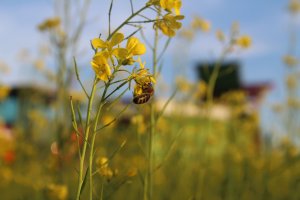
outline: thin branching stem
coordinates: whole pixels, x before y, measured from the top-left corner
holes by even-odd
[[[166,42],[162,51],[158,57],[157,62],[161,62],[160,61],[165,53],[167,49],[168,48],[171,41],[171,38],[169,37]]]
[[[143,29],[141,29],[140,33],[142,38],[148,47],[153,51],[153,46],[149,41],[145,35],[143,31]]]
[[[134,9],[132,0],[130,0],[131,13],[134,14]]]
[[[113,5],[113,1],[115,0],[111,0],[111,3],[109,9],[108,18],[109,22],[108,25],[109,23],[108,27],[109,31],[109,36],[111,33],[111,14]]]
[[[151,20],[137,21],[130,21],[126,23],[128,24],[133,23],[137,23],[141,24],[146,23],[150,23],[158,21],[156,18],[155,20]]]
[[[111,39],[112,36],[116,33],[126,24],[133,18],[146,9],[150,7],[150,5],[145,5],[145,6],[141,8],[130,16],[121,24],[110,34],[109,35],[107,39],[107,40]]]
[[[81,87],[85,94],[88,99],[89,99],[89,96],[84,86],[83,85],[79,75],[78,70],[77,63],[75,57],[73,57],[75,70],[77,80],[80,84]]]
[[[136,30],[128,36],[124,39],[126,40],[133,36],[142,29],[142,27],[138,27],[138,29]]]

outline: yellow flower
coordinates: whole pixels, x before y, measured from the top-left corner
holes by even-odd
[[[194,93],[194,97],[198,99],[201,98],[205,97],[205,96],[207,93],[207,86],[206,82],[202,81],[199,81],[197,85],[196,92]]]
[[[238,39],[237,37],[236,44],[242,48],[246,48],[245,49],[250,47],[252,43],[252,41],[251,37],[247,35],[242,35],[244,36],[240,36]]]
[[[225,41],[225,37],[224,33],[220,30],[217,30],[216,33],[216,37],[220,42],[224,42]]]
[[[99,79],[104,81],[108,81],[108,78],[112,75],[110,67],[108,63],[109,54],[107,51],[103,51],[95,54],[92,61],[91,62],[92,67],[96,74],[98,78]]]
[[[192,22],[192,28],[196,30],[199,29],[204,32],[206,32],[210,31],[211,27],[211,26],[210,22],[197,16],[196,18],[195,16]]]
[[[156,81],[152,74],[147,70],[149,69],[145,69],[145,61],[143,64],[142,62],[139,56],[138,61],[140,65],[140,68],[137,73],[132,74],[133,78],[137,84],[138,86],[139,84],[140,88],[138,87],[135,88],[135,90],[137,93],[141,93],[142,86],[146,84],[152,83],[156,83]]]
[[[150,0],[145,4],[149,6],[153,5],[160,6],[160,0]]]
[[[138,172],[137,168],[130,168],[127,172],[127,176],[129,177],[133,177],[137,175],[138,173]]]
[[[194,36],[194,31],[189,29],[184,29],[182,30],[181,30],[179,34],[180,34],[181,38],[182,36],[183,38],[189,40],[187,41],[192,41],[193,40],[195,35]]]
[[[0,101],[4,99],[8,96],[11,89],[7,86],[0,86]]]
[[[52,29],[58,27],[60,25],[61,21],[59,17],[55,17],[47,19],[45,21],[38,25],[38,29],[41,31],[44,31]]]
[[[283,61],[287,66],[291,67],[296,66],[299,62],[297,58],[291,55],[287,55],[283,57]]]
[[[52,199],[60,200],[64,200],[67,199],[68,193],[68,189],[66,185],[52,184],[51,184],[47,186],[48,192],[48,196]]]
[[[300,4],[299,0],[290,0],[290,2],[288,6],[289,11],[294,14],[299,13],[300,9]]]
[[[133,56],[146,54],[145,53],[146,51],[146,46],[142,43],[141,43],[139,39],[135,37],[132,37],[128,39],[127,43],[126,48],[118,48],[113,51],[113,54],[118,58],[119,58],[122,65],[131,65],[135,62],[133,58]]]
[[[192,87],[192,85],[188,80],[184,78],[179,76],[179,77],[176,78],[176,84],[180,91],[184,92],[188,92]]]
[[[107,114],[103,116],[102,119],[104,125],[110,124],[109,128],[110,127],[114,127],[115,125],[115,123],[112,123],[115,121],[115,117],[114,119],[113,115]]]
[[[180,15],[180,9],[182,5],[182,4],[181,0],[160,0],[160,6],[164,9],[169,12],[173,12],[171,11],[174,10],[176,15]]]
[[[39,59],[34,62],[34,67],[35,67],[39,70],[41,70],[45,68],[45,62],[41,59]]]
[[[171,14],[167,14],[162,18],[164,19],[158,20],[158,21],[154,23],[154,26],[160,29],[163,33],[164,34],[170,37],[171,37],[175,36],[176,32],[175,32],[176,30],[181,28],[182,24],[177,20],[181,20],[184,19],[184,16],[180,15],[175,16]]]
[[[99,157],[96,161],[96,162],[98,169],[99,174],[104,177],[108,179],[106,180],[110,180],[115,174],[114,171],[110,168],[108,164],[109,162],[108,158],[106,157]]]
[[[96,162],[99,168],[100,166],[100,168],[103,167],[108,167],[108,161],[109,161],[107,157],[100,157],[98,158],[97,158]]]
[[[145,92],[145,88],[147,88],[153,90],[152,86],[151,85],[152,83],[156,83],[156,81],[154,77],[148,70],[149,69],[145,69],[145,61],[143,64],[140,58],[139,56],[138,61],[140,65],[140,69],[136,72],[133,72],[131,76],[131,77],[136,83],[135,87],[134,88],[134,96],[140,95],[141,94]],[[147,92],[149,92],[148,90]]]
[[[286,86],[290,89],[296,89],[297,87],[297,78],[293,75],[288,75],[286,78]]]
[[[150,1],[146,4],[148,5],[152,5],[159,6],[164,9],[168,12],[172,12],[174,9],[174,11],[176,15],[180,15],[180,9],[182,5],[182,4],[181,0],[148,0]]]
[[[109,53],[111,53],[113,49],[113,47],[121,43],[124,39],[124,35],[121,33],[115,33],[111,38],[109,41],[103,41],[102,39],[98,38],[93,39],[92,42],[92,46],[96,49],[107,49]]]

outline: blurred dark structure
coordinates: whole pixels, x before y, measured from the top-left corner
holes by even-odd
[[[259,107],[264,93],[268,90],[272,88],[270,83],[266,82],[261,83],[245,84],[242,81],[240,73],[240,66],[239,62],[234,61],[230,62],[226,62],[221,64],[216,62],[199,63],[197,67],[198,78],[208,84],[213,74],[217,72],[217,77],[213,93],[213,97],[217,100],[225,94],[233,91],[243,91],[246,95],[245,103],[245,107],[240,108],[244,108],[236,114],[231,114],[237,118],[241,128],[243,124],[251,123],[252,134],[248,136],[250,140],[255,146],[256,152],[259,152],[261,148],[261,139],[260,121],[257,119],[259,115]],[[235,113],[234,109],[239,106],[239,102],[235,102],[231,105],[223,104],[225,107],[229,107],[231,109],[231,113]],[[239,136],[234,135],[230,135],[231,139]]]
[[[241,67],[238,61],[232,61],[230,62],[225,62],[221,64],[214,62],[207,62],[199,63],[196,68],[197,72],[198,78],[208,84],[215,68],[219,66],[219,71],[214,90],[213,94],[214,98],[219,98],[225,93],[231,91],[242,90],[246,92],[247,96],[250,100],[256,101],[261,94],[265,91],[271,88],[273,86],[267,82],[250,84],[248,85],[244,84],[241,79],[240,70]]]
[[[55,97],[55,93],[49,89],[41,88],[37,86],[32,86],[28,85],[26,86],[14,86],[10,91],[8,96],[0,102],[0,118],[6,125],[12,126],[18,122],[27,123],[28,113],[30,110],[37,109],[44,111],[49,114],[49,105],[54,101]]]
[[[203,80],[206,84],[208,84],[215,68],[215,67],[219,67],[219,71],[214,90],[213,94],[215,98],[220,96],[228,91],[237,90],[241,88],[241,83],[239,74],[239,64],[236,62],[231,62],[220,64],[212,62],[210,63],[200,63],[197,68],[198,72],[198,75],[199,79]]]

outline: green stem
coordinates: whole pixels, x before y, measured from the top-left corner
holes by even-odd
[[[219,75],[221,67],[222,64],[228,51],[226,47],[219,59],[214,67],[214,68],[208,83],[207,100],[209,107],[213,104],[213,95],[217,79]]]
[[[153,102],[150,105],[151,114],[150,117],[151,117],[150,122],[150,129],[148,141],[148,147],[147,156],[148,162],[147,173],[145,178],[144,191],[144,200],[151,200],[152,198],[153,178],[152,180],[153,168],[153,141],[155,133],[156,122],[155,115],[155,106]],[[155,28],[155,33],[153,49],[153,58],[152,56],[153,62],[153,74],[156,79],[157,71],[157,58],[158,38],[158,30],[159,29]]]
[[[96,77],[94,83],[91,93],[88,104],[87,117],[85,135],[85,139],[81,158],[80,159],[79,180],[77,194],[76,200],[79,200],[80,198],[83,182],[83,172],[85,157],[87,146],[87,142],[89,137],[90,127],[90,121],[92,104],[95,92],[96,84]],[[103,105],[104,105],[105,97],[107,90],[110,85],[111,80],[108,80],[110,81],[106,84],[100,103],[100,105],[97,112],[94,123],[94,131],[92,136],[90,145],[91,145],[89,157],[89,181],[90,187],[89,194],[90,200],[94,199],[93,198],[93,170],[92,170],[94,151],[94,147],[96,136],[96,132],[100,115]],[[140,9],[127,18],[123,23],[116,28],[113,32],[109,34],[107,40],[110,40],[112,36],[116,33],[133,18],[141,12],[147,8],[151,6],[152,5],[146,5]]]
[[[112,79],[110,79],[106,85],[105,83],[105,86],[100,102],[99,108],[98,108],[94,123],[93,131],[92,135],[90,152],[89,157],[89,173],[90,191],[90,200],[94,199],[93,198],[93,167],[94,149],[97,132],[97,130],[98,124],[102,109],[104,105],[106,100],[106,96],[108,89],[111,84]],[[112,77],[114,77],[114,76],[117,71],[117,70],[113,72]],[[120,66],[117,67],[117,68],[118,69]]]
[[[80,198],[81,193],[84,180],[83,179],[83,174],[84,164],[86,152],[88,141],[90,129],[90,121],[91,113],[96,86],[97,81],[97,77],[95,76],[94,80],[93,85],[88,103],[87,113],[86,116],[85,135],[83,149],[81,154],[80,163],[79,174],[78,187],[77,191],[76,200],[79,200]]]
[[[208,83],[207,98],[207,114],[210,113],[211,108],[213,104],[214,98],[213,100],[213,95],[218,76],[220,72],[221,66],[225,58],[231,47],[230,43],[229,46],[224,48],[224,49],[220,57],[215,65],[212,73]],[[206,165],[208,161],[207,150],[206,143],[207,145],[207,133],[210,134],[212,129],[212,121],[210,117],[208,115],[208,131],[204,135],[203,158],[203,165]],[[200,183],[199,190],[199,199],[204,199],[204,182],[206,175],[206,168],[204,167],[202,171],[200,172],[199,185]]]

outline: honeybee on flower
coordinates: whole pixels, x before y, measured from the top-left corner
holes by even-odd
[[[149,69],[145,69],[145,61],[143,64],[139,56],[138,60],[140,67],[140,68],[137,72],[133,72],[131,76],[133,80],[134,80],[136,84],[134,88],[133,97],[133,102],[136,104],[143,104],[149,101],[152,96],[154,95],[154,91],[153,84],[156,83],[154,76],[147,70]]]

